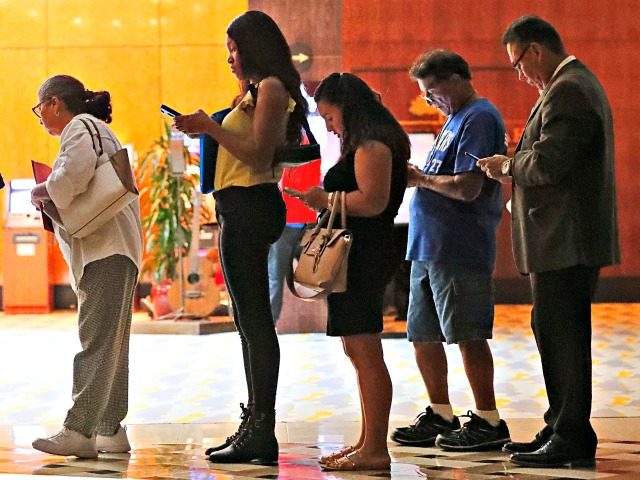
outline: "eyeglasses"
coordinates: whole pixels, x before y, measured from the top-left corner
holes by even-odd
[[[528,44],[524,49],[521,54],[518,58],[513,64],[512,62],[512,67],[517,70],[521,61],[531,45],[532,44]]]
[[[32,108],[33,113],[39,118],[41,118],[41,112],[42,108],[46,102],[50,101],[52,97],[48,97],[42,101]]]
[[[428,91],[424,94],[425,95],[420,94],[420,98],[421,98],[429,105],[433,105],[435,102],[435,100],[432,93]]]

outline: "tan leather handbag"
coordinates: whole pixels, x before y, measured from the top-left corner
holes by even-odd
[[[294,258],[292,268],[287,277],[288,285],[293,295],[304,300],[315,300],[323,298],[332,293],[344,292],[347,288],[347,279],[348,257],[352,240],[352,235],[346,227],[346,221],[345,192],[337,192],[333,196],[333,202],[315,224],[306,227],[299,243],[299,253]],[[341,228],[334,228],[334,222],[339,208],[341,212]]]

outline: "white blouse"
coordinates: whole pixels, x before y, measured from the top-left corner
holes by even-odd
[[[74,198],[86,190],[96,168],[98,143],[95,132],[93,136],[79,118],[84,118],[94,131],[89,120],[93,121],[99,131],[104,151],[108,154],[113,154],[122,147],[106,124],[89,114],[79,114],[66,125],[60,137],[60,150],[52,168],[52,172],[46,182],[47,191],[57,208],[67,208]],[[66,231],[54,223],[55,234],[63,256],[71,271],[71,285],[75,292],[87,264],[117,254],[123,255],[131,259],[140,272],[143,248],[143,238],[140,217],[139,201],[135,200],[94,233],[82,238],[71,237]],[[94,149],[92,138],[95,143]]]

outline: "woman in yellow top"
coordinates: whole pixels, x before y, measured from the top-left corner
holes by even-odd
[[[292,63],[290,49],[280,29],[268,15],[258,11],[248,11],[233,20],[227,30],[228,62],[233,73],[247,87],[243,98],[219,125],[202,110],[175,118],[175,126],[187,134],[208,134],[220,144],[214,181],[217,219],[220,227],[219,244],[221,261],[225,279],[234,307],[234,320],[241,339],[248,393],[247,408],[241,404],[243,420],[237,432],[221,445],[207,450],[210,460],[219,463],[277,463],[278,445],[274,432],[275,420],[275,400],[279,369],[280,351],[270,307],[268,280],[268,254],[270,245],[278,239],[285,225],[285,207],[278,184],[283,170],[271,166],[277,147],[300,142],[301,123],[307,112],[307,104],[300,91],[300,77]]]

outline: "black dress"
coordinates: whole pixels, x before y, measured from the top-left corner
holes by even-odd
[[[380,333],[383,328],[383,319],[382,312],[384,291],[398,264],[393,238],[394,220],[404,196],[407,182],[407,158],[402,158],[392,150],[392,175],[389,201],[385,210],[375,217],[360,217],[347,215],[347,228],[352,232],[353,238],[349,259],[347,283],[347,290],[342,293],[334,293],[328,296],[328,313],[327,336],[344,336],[367,333]],[[324,179],[324,188],[328,191],[343,191],[350,192],[358,189],[354,169],[355,152],[346,155],[328,171]]]

